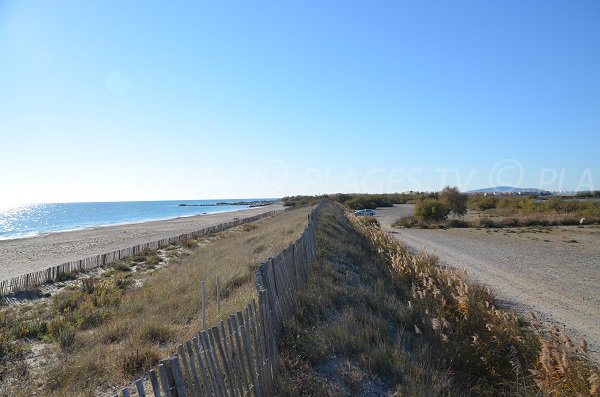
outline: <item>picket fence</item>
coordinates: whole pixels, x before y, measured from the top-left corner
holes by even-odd
[[[309,214],[308,224],[301,237],[278,255],[259,265],[256,271],[256,286],[258,294],[258,303],[254,299],[243,309],[207,329],[199,331],[194,337],[179,346],[176,355],[160,361],[158,368],[150,370],[145,378],[136,380],[133,385],[120,389],[120,396],[156,397],[249,396],[263,397],[276,394],[278,373],[278,342],[282,334],[284,321],[291,318],[298,308],[297,292],[307,285],[312,264],[316,262],[316,223],[322,207],[321,203]]]
[[[66,274],[74,272],[87,271],[97,267],[106,265],[112,262],[134,256],[146,250],[154,250],[172,245],[177,245],[184,241],[194,239],[201,236],[221,232],[232,227],[255,221],[262,218],[271,216],[279,212],[275,210],[244,218],[238,219],[225,223],[208,227],[190,233],[141,244],[126,248],[94,256],[79,260],[72,261],[53,266],[43,270],[21,275],[4,281],[0,281],[0,297],[6,296],[21,291],[27,291],[46,283],[50,283],[62,280]]]

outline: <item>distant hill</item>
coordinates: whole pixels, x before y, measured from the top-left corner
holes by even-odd
[[[465,193],[493,193],[508,194],[512,193],[531,194],[549,194],[551,193],[543,189],[533,188],[521,188],[506,186],[500,186],[496,187],[486,188],[468,191]]]

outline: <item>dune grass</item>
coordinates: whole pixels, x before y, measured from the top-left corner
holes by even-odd
[[[323,395],[332,396],[378,394],[421,396],[595,396],[600,388],[600,371],[587,357],[585,343],[574,344],[565,333],[557,329],[547,331],[497,306],[490,291],[476,284],[465,282],[462,274],[455,270],[439,266],[435,257],[412,255],[400,244],[378,228],[364,224],[352,216],[346,218],[339,207],[328,205],[325,209],[318,228],[319,261],[307,290],[300,294],[302,309],[296,318],[286,324],[286,335],[282,351],[283,379],[281,383],[283,395]]]
[[[254,271],[261,262],[277,254],[299,237],[307,222],[307,216],[312,208],[301,208],[214,235],[187,242],[184,247],[158,252],[151,252],[114,265],[101,276],[81,279],[49,299],[31,304],[2,307],[0,317],[0,348],[13,349],[2,357],[0,377],[0,395],[21,396],[30,395],[35,391],[40,395],[66,395],[89,396],[113,392],[156,365],[158,360],[174,353],[177,345],[202,328],[200,314],[201,301],[200,282],[206,280],[207,296],[207,321],[209,325],[244,307],[255,296]],[[217,276],[221,287],[221,312],[217,313],[215,301]],[[37,350],[41,352],[33,365],[25,360],[32,356],[27,350]]]

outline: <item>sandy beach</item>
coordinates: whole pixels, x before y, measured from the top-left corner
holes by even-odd
[[[243,218],[274,210],[283,210],[283,206],[278,204],[268,206],[221,213],[217,213],[157,221],[153,221],[123,225],[109,226],[49,234],[26,238],[7,240],[0,240],[0,280],[8,279],[15,276],[45,269],[58,264],[144,243],[195,231],[207,227],[231,221],[237,218]]]

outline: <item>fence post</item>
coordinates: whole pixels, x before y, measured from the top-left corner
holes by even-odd
[[[135,381],[135,384],[138,395],[138,397],[146,397],[146,394],[144,388],[143,381],[140,379],[139,379]]]
[[[154,395],[154,397],[162,397],[161,395],[159,383],[156,373],[157,372],[153,369],[149,371],[149,376],[151,383]]]
[[[175,388],[177,392],[178,397],[186,397],[186,389],[181,375],[178,357],[174,356],[170,362],[170,367],[171,371],[175,384]]]

